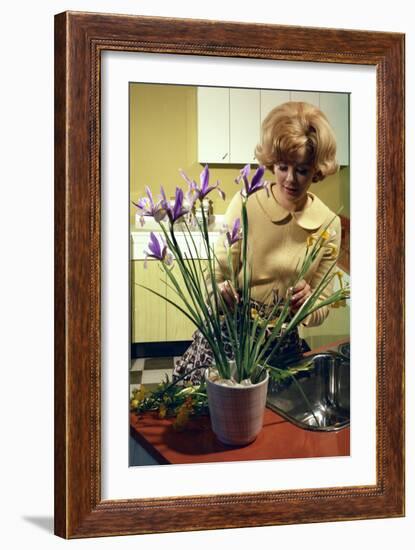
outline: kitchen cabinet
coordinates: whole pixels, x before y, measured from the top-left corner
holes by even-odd
[[[318,92],[302,91],[293,91],[291,92],[290,93],[290,100],[293,101],[297,101],[306,102],[316,106],[317,107],[319,107],[320,101],[320,93]]]
[[[230,152],[229,163],[245,164],[255,162],[255,156],[254,152],[260,136],[260,90],[248,89],[231,89],[229,91],[230,113],[230,121],[229,146]]]
[[[145,269],[143,260],[132,261],[132,342],[137,343],[175,341],[189,340],[196,327],[181,312],[161,298],[148,290],[136,285],[141,284],[155,291],[182,306],[182,302],[175,292],[166,286],[166,282],[171,285],[157,261],[148,261]],[[180,272],[176,265],[175,274],[182,289],[188,295]]]
[[[166,302],[162,299],[144,288],[137,285],[139,284],[150,288],[166,297],[166,285],[161,281],[165,279],[165,275],[161,270],[158,262],[149,260],[145,269],[143,260],[131,261],[132,270],[131,279],[132,342],[149,342],[164,341],[166,333]]]
[[[181,312],[171,304],[167,304],[166,311],[166,335],[165,340],[170,341],[177,341],[190,340],[193,333],[196,329],[195,325]],[[173,268],[173,272],[186,298],[189,299],[189,293],[177,263]],[[180,298],[172,288],[167,288],[167,297],[175,303],[187,311],[187,310]]]
[[[171,287],[173,286],[157,261],[149,259],[145,269],[144,264],[144,251],[148,242],[148,231],[134,231],[131,237],[131,285],[132,343],[169,342],[191,340],[192,335],[196,328],[192,322],[176,308],[148,290],[141,288],[138,284],[149,287],[182,307],[182,301]],[[193,256],[199,255],[200,267],[197,261],[197,270],[199,277],[203,276],[201,272],[207,265],[206,255],[201,243],[201,234],[195,233],[193,237],[196,247],[192,252]],[[188,296],[186,286],[177,264],[173,264],[173,271],[178,282],[185,295]],[[184,235],[178,232],[176,236],[182,249],[186,247]],[[213,240],[220,234],[217,232],[212,232],[209,237]]]
[[[349,164],[349,95],[342,93],[299,91],[275,90],[260,90],[240,88],[229,88],[199,87],[197,95],[198,123],[198,163],[240,164],[255,163],[254,153],[255,147],[260,138],[260,126],[264,118],[274,107],[289,100],[298,101],[305,101],[320,107],[327,116],[336,135],[339,164],[343,166]]]
[[[197,91],[197,109],[198,131],[198,162],[205,163],[205,162],[216,163],[229,162],[229,88],[205,87],[199,87]]]
[[[254,151],[259,136],[260,114],[260,90],[246,89],[206,87],[199,87],[198,92],[198,163],[245,163],[254,161]]]
[[[136,343],[155,342],[169,342],[190,340],[196,327],[185,315],[172,305],[147,290],[137,286],[137,283],[153,289],[182,307],[183,303],[174,290],[172,284],[165,273],[161,271],[159,263],[151,260],[147,262],[147,268],[144,268],[144,260],[133,261],[132,280],[132,342]],[[182,275],[177,265],[173,267],[174,274],[185,296],[189,297]],[[198,271],[200,277],[200,268]]]
[[[269,112],[275,107],[280,104],[290,101],[290,92],[285,90],[260,90],[260,115],[261,123]]]

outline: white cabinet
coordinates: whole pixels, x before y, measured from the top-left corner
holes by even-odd
[[[198,147],[198,162],[203,163],[225,163],[229,162],[229,88],[203,87],[198,87],[197,92]]]
[[[260,136],[260,90],[250,89],[230,89],[230,130],[229,139],[230,155],[229,162],[236,164],[244,164],[256,162],[254,151]]]
[[[261,123],[270,111],[278,105],[286,102],[290,100],[290,92],[285,90],[260,90],[260,115]]]
[[[245,164],[249,162],[254,162],[254,150],[259,138],[260,122],[259,90],[245,89],[236,89],[208,87],[200,87],[198,92],[197,110],[198,114],[198,163],[222,163]]]
[[[293,101],[297,101],[306,102],[316,106],[317,107],[319,107],[320,101],[320,97],[319,99],[320,94],[319,92],[301,91],[293,91],[291,92],[290,93],[290,100]]]
[[[319,107],[327,116],[335,133],[337,141],[337,156],[340,165],[349,165],[349,95],[341,93],[276,90],[264,90],[227,88],[199,87],[198,92],[198,163],[240,164],[255,163],[254,151],[260,137],[260,126],[264,118],[274,107],[289,100],[298,101],[306,101]]]

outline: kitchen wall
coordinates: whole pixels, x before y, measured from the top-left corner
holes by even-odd
[[[168,196],[174,195],[176,185],[187,186],[177,170],[181,168],[193,179],[199,182],[199,175],[203,168],[197,161],[197,119],[196,86],[185,86],[132,83],[130,87],[130,171],[131,199],[135,201],[144,194],[144,189],[147,184],[155,193],[159,193],[159,186],[163,185]],[[336,174],[327,178],[323,181],[312,185],[311,191],[317,195],[331,208],[335,211],[343,204],[343,215],[349,215],[349,167],[344,167]],[[212,181],[220,180],[227,197],[224,202],[216,192],[209,196],[214,201],[214,213],[223,214],[228,203],[237,190],[234,179],[241,169],[241,165],[210,165]],[[265,178],[271,180],[274,176],[267,170]],[[134,207],[131,207],[131,223],[134,223]]]

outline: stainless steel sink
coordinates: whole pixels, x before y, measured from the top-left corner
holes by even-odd
[[[289,369],[294,374],[277,381],[270,380],[267,399],[267,406],[291,422],[305,429],[317,431],[337,431],[350,425],[350,360],[346,354],[332,351],[311,355],[294,363],[285,365],[283,369]]]

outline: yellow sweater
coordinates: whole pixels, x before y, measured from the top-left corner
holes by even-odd
[[[282,207],[276,200],[272,192],[268,195],[264,189],[249,197],[247,205],[249,229],[248,234],[248,254],[252,268],[251,295],[254,300],[268,302],[273,288],[280,297],[284,297],[288,288],[292,286],[296,271],[297,263],[301,263],[305,253],[307,237],[319,231],[335,216],[330,228],[332,235],[326,244],[332,243],[338,248],[335,256],[329,247],[323,247],[304,278],[310,284],[312,291],[316,288],[331,265],[337,261],[341,239],[341,227],[340,220],[315,194],[308,192],[308,201],[302,211],[291,212]],[[215,252],[220,263],[216,268],[216,280],[220,282],[231,278],[223,235],[215,242]],[[241,197],[238,191],[231,201],[225,215],[225,223],[231,227],[237,217],[241,218]],[[329,307],[324,306],[307,317],[302,323],[307,326],[316,326],[321,324],[329,313]],[[242,285],[241,254],[241,240],[232,246],[232,260],[235,272],[238,276],[239,285]],[[320,300],[329,296],[333,290],[331,282],[322,293]]]

